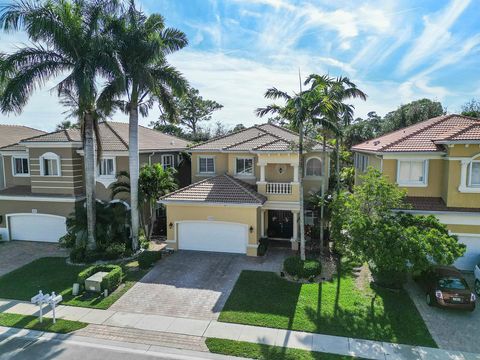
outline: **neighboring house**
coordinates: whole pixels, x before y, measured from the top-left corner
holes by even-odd
[[[83,203],[85,190],[84,183],[84,172],[82,144],[80,130],[76,129],[67,129],[22,139],[15,144],[0,148],[4,167],[2,176],[5,176],[5,188],[0,191],[0,233],[4,239],[55,242],[66,233],[65,221],[67,216]],[[99,125],[102,147],[101,157],[97,165],[96,184],[96,199],[107,202],[111,200],[111,192],[109,187],[116,179],[116,174],[121,171],[128,171],[128,123],[103,122]],[[166,167],[173,166],[179,168],[180,178],[187,179],[189,184],[190,167],[179,154],[187,148],[187,141],[143,127],[139,127],[139,142],[140,164],[159,163]]]
[[[25,138],[40,135],[45,133],[43,131],[24,126],[16,125],[6,125],[0,124],[0,148],[16,143]],[[3,171],[4,165],[2,155],[0,155],[0,190],[4,188],[6,182],[5,175]],[[19,167],[23,166],[19,161],[18,165]]]
[[[458,235],[459,240],[467,245],[467,253],[454,264],[461,269],[472,271],[480,256],[480,123],[478,119],[457,115],[446,115],[434,118],[382,136],[352,147],[355,153],[356,183],[360,182],[358,177],[370,166],[379,169],[391,181],[407,190],[408,202],[413,206],[409,212],[426,215],[431,214],[437,216],[442,223],[446,224],[451,232]]]
[[[239,253],[256,256],[259,239],[266,236],[273,239],[280,239],[292,241],[292,246],[297,248],[299,236],[299,228],[298,224],[300,204],[298,166],[299,162],[297,149],[298,135],[280,127],[269,124],[264,124],[219,137],[190,148],[192,169],[192,185],[185,187],[162,198],[161,202],[166,205],[167,217],[167,241],[172,249],[183,249]],[[323,153],[321,144],[307,139],[305,160],[304,195],[328,189],[330,147]],[[313,222],[313,211],[307,211],[307,222]]]

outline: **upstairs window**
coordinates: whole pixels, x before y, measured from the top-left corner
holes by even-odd
[[[174,167],[174,156],[170,154],[168,155],[162,155],[162,165],[164,169],[165,169],[169,168]]]
[[[41,175],[44,176],[60,176],[60,158],[57,154],[51,153],[46,153],[40,157],[40,167]]]
[[[237,158],[236,161],[236,174],[241,175],[253,175],[253,159],[251,158]]]
[[[322,163],[320,159],[316,158],[311,158],[307,160],[306,165],[306,173],[305,171],[306,176],[322,176]]]
[[[365,172],[367,169],[369,165],[369,160],[367,155],[358,153],[355,153],[354,161],[356,169],[362,172]]]
[[[472,161],[469,166],[469,186],[474,187],[480,187],[480,161]]]
[[[398,160],[397,178],[397,182],[399,185],[410,186],[419,186],[427,184],[427,177],[428,161],[424,160],[411,160],[407,161],[403,160]]]
[[[113,158],[103,158],[100,160],[99,169],[99,175],[101,176],[110,177],[114,177],[115,175],[115,159]]]
[[[13,171],[13,175],[16,176],[28,176],[29,174],[29,166],[28,157],[20,156],[21,157],[14,156],[12,159],[13,167],[12,165]]]
[[[198,167],[200,175],[201,174],[214,174],[215,172],[215,161],[214,157],[199,157],[199,162]]]

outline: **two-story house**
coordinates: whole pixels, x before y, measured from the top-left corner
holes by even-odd
[[[76,206],[81,206],[85,197],[83,153],[81,134],[79,129],[67,129],[44,134],[32,134],[12,145],[0,148],[5,186],[0,192],[0,233],[2,239],[55,242],[66,233],[66,217],[75,211]],[[128,123],[102,122],[99,127],[102,146],[101,157],[97,163],[96,186],[96,194],[98,201],[111,202],[111,184],[116,181],[116,175],[121,171],[128,171],[128,132]],[[190,182],[190,165],[182,161],[180,153],[186,149],[187,141],[144,127],[139,127],[139,142],[140,164],[161,163],[165,167],[174,166],[179,168],[179,180],[184,186]]]
[[[379,169],[388,179],[407,191],[407,200],[412,206],[410,212],[424,215],[431,214],[437,216],[442,223],[446,224],[450,231],[458,236],[459,240],[467,245],[466,255],[454,264],[461,269],[472,270],[480,257],[480,123],[478,119],[457,115],[446,115],[433,118],[406,128],[387,134],[352,147],[355,153],[356,183],[360,182],[359,177],[370,166]]]
[[[216,138],[190,148],[192,168],[192,185],[185,187],[162,198],[161,202],[166,205],[167,217],[167,242],[171,248],[221,252],[244,253],[251,256],[256,256],[259,239],[267,236],[273,239],[288,239],[294,248],[298,246],[299,229],[298,222],[300,206],[299,177],[299,159],[297,150],[298,134],[271,124],[263,124]],[[328,188],[330,148],[325,151],[320,143],[310,142],[306,149],[304,175],[304,198],[313,192],[317,192]]]

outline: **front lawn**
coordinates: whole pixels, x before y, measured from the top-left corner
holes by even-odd
[[[52,257],[46,257],[34,261],[1,277],[0,278],[0,298],[23,300],[28,301],[41,290],[45,293],[49,293],[53,291],[63,296],[62,304],[74,306],[102,309],[106,309],[109,307],[139,280],[146,272],[135,267],[133,269],[127,264],[122,265],[124,272],[124,283],[115,291],[106,298],[98,294],[84,293],[74,297],[72,294],[72,286],[77,280],[77,274],[88,266],[67,265],[64,258]]]
[[[358,359],[357,357],[345,356],[316,352],[312,352],[304,350],[265,345],[261,344],[214,338],[206,338],[206,344],[210,352],[220,354],[232,356],[266,360],[345,360]]]
[[[368,284],[360,288],[352,275],[344,276],[331,282],[304,284],[293,283],[283,279],[271,272],[243,271],[238,280],[219,317],[220,321],[325,334],[422,346],[437,347],[415,306],[406,291],[394,292],[383,289],[371,289]]]
[[[85,327],[89,324],[83,322],[57,319],[54,325],[52,318],[44,318],[41,324],[39,318],[35,316],[24,315],[8,313],[0,313],[0,326],[19,328],[26,329],[59,333],[66,334]]]

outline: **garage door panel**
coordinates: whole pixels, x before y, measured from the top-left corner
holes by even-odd
[[[459,242],[465,244],[467,247],[465,255],[457,260],[454,264],[458,269],[468,271],[472,271],[477,263],[479,263],[480,257],[480,235],[478,236],[458,236]]]
[[[216,222],[182,222],[178,224],[178,239],[179,249],[187,250],[208,251],[237,253],[246,253],[246,249],[248,234],[246,225],[230,223]]]
[[[60,237],[64,236],[66,233],[66,219],[63,217],[51,216],[44,214],[20,214],[18,215],[9,215],[9,221],[10,235],[12,240],[34,241],[45,242],[58,242]]]

